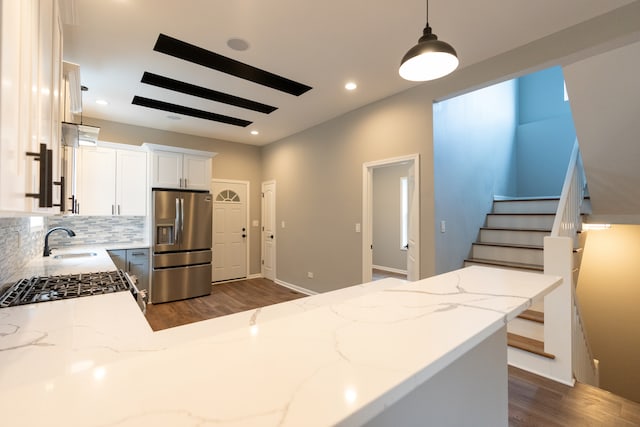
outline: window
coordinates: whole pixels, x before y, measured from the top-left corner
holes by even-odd
[[[408,213],[409,209],[408,190],[408,182],[407,177],[401,177],[400,181],[400,244],[401,250],[406,250],[408,247]]]
[[[217,195],[216,200],[218,202],[224,202],[239,203],[240,199],[237,193],[232,190],[223,190]]]

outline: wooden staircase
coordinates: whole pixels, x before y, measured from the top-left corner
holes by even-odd
[[[540,273],[544,272],[544,262],[543,253],[544,237],[550,235],[554,220],[559,198],[519,198],[504,200],[494,200],[492,212],[486,216],[486,226],[480,229],[478,239],[472,246],[469,258],[465,260],[465,265],[481,265]],[[555,355],[545,352],[544,347],[544,304],[541,300],[508,324],[508,346],[549,359],[555,359]]]

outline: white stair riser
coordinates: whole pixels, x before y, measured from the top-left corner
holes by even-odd
[[[541,341],[544,341],[544,324],[524,319],[519,318],[515,318],[508,323],[507,328],[508,332],[514,333],[518,335],[534,339]]]
[[[483,243],[500,243],[509,244],[532,245],[542,246],[544,241],[544,237],[550,233],[546,232],[526,231],[498,230],[484,229],[480,231],[479,241]]]
[[[543,250],[523,248],[503,247],[495,246],[473,245],[472,252],[472,258],[494,260],[530,264],[543,265]]]
[[[556,213],[558,205],[558,200],[544,200],[524,201],[512,200],[510,201],[506,201],[494,202],[493,207],[493,212],[498,213]]]
[[[554,216],[550,215],[487,215],[487,227],[494,228],[505,228],[528,229],[551,229],[553,225]]]

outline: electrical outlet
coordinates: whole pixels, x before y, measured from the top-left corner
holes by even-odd
[[[314,278],[314,274],[313,272],[309,272],[308,271],[307,276],[309,279],[313,279]]]

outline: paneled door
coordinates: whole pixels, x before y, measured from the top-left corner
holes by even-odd
[[[262,273],[263,277],[275,281],[276,244],[275,239],[276,226],[275,207],[275,200],[276,184],[274,180],[262,183]]]
[[[212,246],[213,256],[212,281],[217,282],[247,277],[247,244],[248,238],[247,215],[247,182],[213,180],[212,188],[213,204],[213,219]]]

